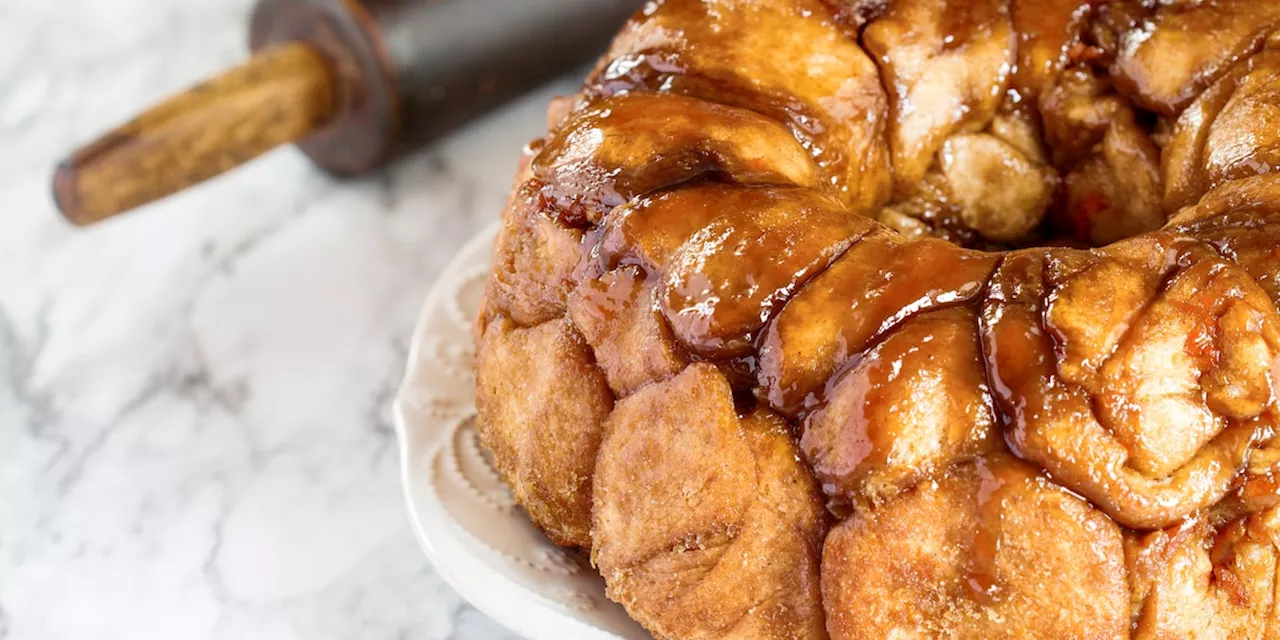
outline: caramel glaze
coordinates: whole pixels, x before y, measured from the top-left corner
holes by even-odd
[[[955,307],[913,315],[881,342],[866,351],[846,373],[834,377],[822,406],[805,414],[800,444],[835,511],[847,511],[851,499],[864,503],[881,503],[933,474],[953,460],[1001,450],[992,397],[986,386],[979,355],[980,343],[971,328],[977,323],[973,309]]]
[[[996,560],[1001,539],[1002,515],[1006,500],[1021,487],[1037,481],[1035,469],[994,457],[977,460],[980,483],[976,498],[977,508],[977,530],[965,570],[965,584],[978,602],[990,606],[1000,601],[1004,595],[1002,586],[997,580]]]
[[[1131,108],[1113,93],[1069,89],[1071,64],[1109,65],[1120,93],[1170,119],[1233,67],[1223,60],[1245,58],[1207,97],[1203,112],[1221,115],[1270,87],[1249,75],[1275,66],[1273,53],[1257,52],[1279,13],[1272,4],[1222,0],[1196,9],[1041,0],[985,1],[969,12],[936,13],[952,3],[938,1],[828,2],[844,22],[815,0],[651,1],[622,33],[533,163],[540,208],[572,240],[510,237],[504,242],[577,247],[578,265],[561,296],[619,398],[703,360],[718,365],[735,388],[788,419],[835,512],[865,514],[964,463],[979,465],[978,522],[963,580],[977,604],[994,607],[1004,593],[994,562],[1001,544],[1000,506],[1010,487],[1052,479],[1122,525],[1130,538],[1198,522],[1229,504],[1241,522],[1280,503],[1274,468],[1251,465],[1251,455],[1271,445],[1280,419],[1280,184],[1269,140],[1256,144],[1258,162],[1212,163],[1254,139],[1233,119],[1213,134],[1202,121],[1178,122],[1179,159],[1156,177],[1172,184],[1168,225],[1098,249],[1045,247],[983,252],[934,238],[907,238],[868,217],[889,200],[891,177],[918,179],[947,132],[987,127],[1010,83],[1030,107],[1085,120],[1048,122],[1049,150],[1065,166],[1126,167],[1125,152],[1122,127],[1148,140]],[[857,40],[862,28],[889,43],[911,15],[936,20],[917,30],[928,55],[887,61],[917,84],[941,72],[934,57],[963,56],[971,40],[1011,42],[995,84],[942,86],[960,102],[979,100],[916,140],[901,112],[936,86],[885,83]],[[1154,63],[1178,34],[1212,41],[1163,70]],[[890,157],[913,166],[907,174],[892,174]],[[1105,136],[1120,136],[1115,152],[1103,150]],[[864,42],[879,57],[900,51]],[[495,300],[486,313],[511,315]],[[966,35],[933,43],[936,33]]]
[[[785,125],[811,157],[821,176],[823,185],[853,209],[870,211],[888,199],[891,180],[886,136],[887,102],[875,64],[857,43],[850,39],[819,0],[758,0],[709,4],[698,2],[650,2],[617,36],[611,48],[588,79],[583,98],[589,102],[614,94],[653,91],[678,94],[754,111]]]
[[[545,193],[556,202],[555,210],[567,225],[598,224],[605,213],[635,197],[671,185],[705,177],[736,183],[816,186],[820,179],[804,148],[792,136],[788,129],[756,112],[673,95],[642,93],[603,99],[575,113],[547,143],[547,150],[534,161],[533,174],[548,184]]]
[[[1116,57],[1110,68],[1118,89],[1141,106],[1164,116],[1175,116],[1235,61],[1247,57],[1262,47],[1266,39],[1280,23],[1280,6],[1273,2],[1229,1],[1218,2],[1190,2],[1162,8],[1119,34]]]

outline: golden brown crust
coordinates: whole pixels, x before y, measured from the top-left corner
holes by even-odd
[[[855,210],[872,210],[885,202],[891,185],[886,132],[887,104],[874,63],[856,42],[850,40],[819,0],[668,0],[651,3],[620,32],[596,73],[586,83],[598,94],[640,89],[665,91],[756,111],[787,126],[809,152],[826,185]]]
[[[595,478],[593,561],[605,577],[610,598],[622,603],[631,615],[661,638],[826,638],[818,590],[818,559],[826,518],[813,479],[801,464],[785,422],[764,410],[738,418],[727,381],[713,366],[695,364],[668,381],[649,385],[621,401],[607,422]]]
[[[1195,100],[1178,119],[1162,160],[1166,184],[1164,198],[1165,209],[1172,210],[1194,204],[1211,189],[1225,182],[1267,173],[1280,163],[1280,62],[1280,50],[1266,50],[1239,62]]]
[[[785,415],[793,416],[821,401],[821,392],[840,366],[862,353],[887,331],[907,319],[910,315],[941,307],[968,303],[978,297],[999,261],[999,257],[966,250],[935,238],[908,243],[890,233],[874,232],[867,235],[798,293],[782,310],[763,332],[760,350],[757,395]]]
[[[568,315],[593,349],[598,363],[615,395],[620,398],[625,397],[646,383],[671,377],[683,370],[688,361],[662,317],[655,294],[658,284],[639,267],[634,265],[616,268],[597,279],[585,279],[570,296]]]
[[[816,477],[829,495],[851,503],[860,501],[881,502],[964,459],[999,449],[992,397],[986,387],[979,343],[976,334],[977,316],[971,309],[953,308],[914,315],[873,348],[848,371],[835,380],[823,407],[806,415],[800,445]]]
[[[1269,295],[1274,305],[1280,307],[1280,230],[1280,175],[1272,174],[1228,182],[1205,195],[1196,205],[1182,210],[1170,223],[1170,228],[1190,234],[1208,243],[1227,259],[1241,266]]]
[[[692,234],[671,254],[660,295],[663,313],[674,334],[686,347],[704,357],[721,358],[750,353],[756,332],[787,302],[791,295],[857,242],[871,227],[869,220],[849,215],[835,199],[809,189],[690,187],[681,193],[708,202],[705,206],[723,212]]]
[[[531,328],[520,328],[502,315],[489,322],[476,357],[478,428],[483,444],[492,452],[498,470],[534,523],[558,544],[590,547],[591,480],[603,423],[614,401],[583,340],[565,319],[552,320]]]
[[[858,512],[830,531],[824,548],[822,587],[830,634],[834,640],[903,637],[967,638],[1125,638],[1128,630],[1128,594],[1120,528],[1085,502],[1043,478],[1030,466],[1007,457],[998,456],[955,467],[950,474],[932,483],[923,483],[872,512]]]
[[[1166,116],[1176,115],[1235,61],[1260,47],[1280,22],[1280,4],[1250,0],[1215,0],[1162,3],[1149,17],[1137,21],[1119,34],[1116,59],[1111,70],[1119,89],[1142,107]]]
[[[756,112],[677,95],[639,91],[601,99],[575,112],[549,139],[532,170],[548,187],[563,216],[575,223],[585,220],[597,225],[604,214],[634,197],[698,178],[710,177],[740,184],[818,186],[820,179],[805,150],[785,126]]]
[[[481,320],[478,397],[482,435],[518,499],[557,542],[591,546],[611,596],[660,638],[824,637],[824,622],[834,637],[883,637],[898,633],[962,637],[1255,637],[1276,633],[1274,511],[1280,498],[1280,162],[1272,129],[1280,13],[1270,4],[1231,0],[982,0],[654,0],[625,28],[580,94],[557,103],[547,117],[553,131],[507,207]],[[822,497],[839,519],[818,562],[826,521]]]
[[[532,326],[564,315],[566,296],[572,284],[573,271],[577,263],[583,239],[582,230],[564,227],[551,217],[549,208],[544,203],[538,183],[529,180],[516,189],[503,214],[502,223],[495,245],[493,267],[486,288],[486,298],[496,311],[500,311],[521,325]]]
[[[1277,322],[1276,312],[1257,285],[1238,268],[1220,260],[1201,244],[1172,237],[1132,239],[1113,250],[1120,258],[1066,250],[1040,250],[1009,255],[995,275],[984,303],[982,329],[989,376],[1000,409],[1012,426],[1006,438],[1016,454],[1045,466],[1057,481],[1087,497],[1123,525],[1140,528],[1163,527],[1223,498],[1258,438],[1272,427],[1276,386],[1269,373],[1280,354],[1280,343],[1271,344],[1253,367],[1233,375],[1231,384],[1246,388],[1259,383],[1272,392],[1264,403],[1232,417],[1218,412],[1200,386],[1201,377],[1227,373],[1225,352],[1254,349],[1251,341],[1234,341],[1218,319],[1234,308],[1255,318],[1260,329]],[[1087,297],[1056,294],[1076,281],[1092,291],[1129,291],[1142,302],[1135,310],[1118,297],[1110,318],[1120,330],[1103,333],[1089,331],[1101,309]],[[1123,260],[1125,244],[1142,244],[1137,254],[1160,268],[1149,271],[1099,267],[1108,260]],[[1072,353],[1071,342],[1079,342],[1084,351]]]
[[[1053,87],[1064,70],[1078,58],[1085,29],[1093,18],[1098,4],[1087,0],[1012,0],[1010,7],[1013,28],[1017,36],[1017,63],[1012,84],[1021,99],[1032,101]]]
[[[1135,620],[1132,637],[1139,640],[1195,636],[1212,629],[1216,637],[1243,638],[1273,638],[1280,625],[1275,599],[1279,564],[1275,537],[1280,533],[1280,513],[1273,509],[1222,523],[1213,523],[1211,514],[1189,520],[1178,526],[1145,534],[1126,536],[1126,548],[1132,584]]]
[[[1007,4],[1001,0],[893,0],[862,32],[862,43],[878,63],[890,101],[890,136],[896,193],[910,193],[925,174],[945,139],[953,133],[984,127],[999,106],[1014,66],[1015,38]]]

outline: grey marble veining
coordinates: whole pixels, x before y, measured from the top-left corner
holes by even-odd
[[[522,144],[541,132],[545,101],[570,83],[549,88],[402,162],[380,177],[345,183],[331,182],[292,149],[275,152],[243,169],[135,214],[86,230],[73,229],[56,217],[47,186],[52,165],[65,151],[168,93],[242,57],[247,0],[0,0],[0,639],[195,639],[510,638],[508,634],[460,600],[430,569],[409,531],[397,477],[399,460],[387,413],[418,306],[439,270],[469,236],[498,215]]]

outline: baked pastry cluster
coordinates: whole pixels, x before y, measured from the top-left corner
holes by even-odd
[[[576,95],[551,105],[548,137],[531,144],[507,207],[476,332],[479,427],[497,467],[535,524],[558,544],[587,548],[613,599],[659,638],[1280,638],[1280,439],[1280,42],[1280,1],[1237,0],[654,0],[636,14]]]

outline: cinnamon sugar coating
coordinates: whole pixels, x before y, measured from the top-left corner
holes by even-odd
[[[554,105],[549,136],[535,145],[506,209],[478,332],[478,425],[497,466],[535,523],[558,543],[589,548],[613,598],[658,638],[1262,638],[1280,635],[1275,595],[1280,566],[1280,259],[1280,12],[1273,3],[1244,0],[980,0],[653,0],[623,29],[577,96]]]

